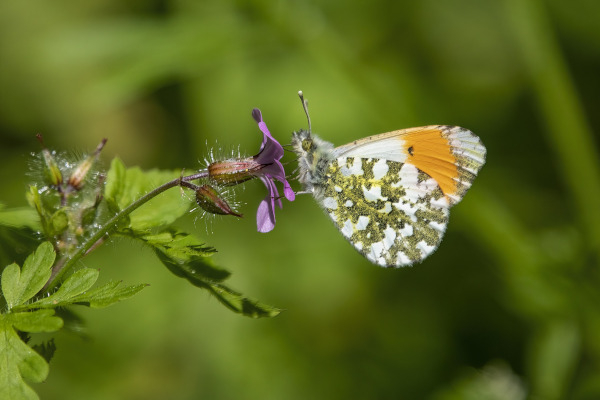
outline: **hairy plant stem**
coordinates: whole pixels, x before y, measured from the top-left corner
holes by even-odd
[[[74,266],[77,261],[83,257],[94,248],[101,244],[112,231],[116,229],[119,221],[150,200],[165,191],[176,186],[189,187],[189,181],[207,177],[209,171],[203,170],[195,174],[175,179],[160,186],[144,195],[130,204],[107,221],[103,226],[84,242],[83,242],[75,253],[70,255],[62,255],[54,265],[49,280],[41,291],[47,291],[55,287],[60,281],[64,274]]]

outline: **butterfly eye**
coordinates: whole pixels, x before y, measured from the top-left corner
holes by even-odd
[[[313,141],[311,139],[307,138],[302,141],[302,149],[307,152],[312,149],[313,145]]]

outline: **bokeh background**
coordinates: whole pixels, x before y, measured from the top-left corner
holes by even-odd
[[[369,135],[405,127],[442,123],[465,126],[479,135],[488,149],[488,160],[464,201],[453,210],[446,238],[436,253],[419,266],[390,271],[371,265],[350,247],[309,196],[300,196],[277,213],[277,228],[269,234],[256,233],[254,212],[266,192],[261,182],[250,182],[239,195],[246,218],[201,219],[194,213],[178,223],[220,250],[214,260],[234,274],[228,284],[248,295],[286,310],[277,318],[254,320],[230,312],[206,293],[171,275],[148,250],[127,241],[113,241],[85,259],[86,266],[101,268],[101,278],[152,284],[134,298],[104,310],[77,309],[88,325],[88,339],[61,332],[47,382],[34,386],[44,399],[479,399],[600,399],[600,181],[597,132],[600,126],[600,3],[592,0],[469,0],[277,1],[189,0],[52,2],[35,0],[0,3],[0,201],[9,206],[24,206],[29,153],[40,149],[34,135],[40,131],[51,148],[79,152],[92,149],[106,136],[105,162],[118,155],[128,166],[194,170],[211,150],[226,155],[237,146],[248,156],[257,152],[261,136],[249,112],[259,106],[273,135],[288,144],[291,132],[307,126],[296,92],[301,88],[309,100],[314,132],[337,145]],[[293,156],[287,154],[288,169],[294,169]]]

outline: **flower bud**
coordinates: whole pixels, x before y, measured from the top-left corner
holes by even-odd
[[[46,148],[44,144],[42,135],[39,132],[36,136],[42,147],[42,156],[44,163],[44,178],[47,184],[54,186],[59,186],[63,182],[62,174],[54,157],[52,153]]]
[[[256,177],[256,172],[265,166],[255,161],[253,157],[241,159],[230,159],[211,163],[208,167],[209,179],[217,184],[225,186],[231,186],[236,185]]]
[[[226,201],[221,198],[216,190],[211,186],[206,184],[199,187],[196,191],[196,203],[207,212],[214,214],[225,215],[231,215],[239,217],[242,217],[242,215],[233,211]]]
[[[69,178],[68,183],[71,186],[76,190],[80,190],[83,186],[83,183],[88,173],[92,166],[94,161],[92,157],[87,157],[78,165]]]
[[[47,184],[54,186],[59,186],[63,182],[62,174],[51,152],[47,149],[42,149],[42,156],[45,164],[44,173],[44,178]]]
[[[69,178],[68,183],[72,188],[76,190],[80,190],[83,186],[86,177],[91,168],[98,157],[100,152],[106,143],[107,139],[103,139],[96,149],[93,154],[85,158],[74,170]]]

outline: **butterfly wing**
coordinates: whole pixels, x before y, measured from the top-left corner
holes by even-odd
[[[447,225],[450,207],[462,199],[485,160],[486,150],[477,136],[463,128],[452,126],[428,126],[390,132],[365,138],[333,149],[333,158],[326,167],[323,191],[317,199],[346,239],[369,260],[382,266],[406,266],[422,260],[434,251],[441,241]]]
[[[456,126],[432,125],[389,132],[361,139],[333,150],[336,158],[344,156],[348,157],[375,158],[411,164],[427,174],[435,180],[448,200],[450,206],[459,202],[467,191],[478,172],[485,162],[486,150],[479,138],[467,129]]]
[[[440,243],[448,221],[449,207],[448,200],[435,180],[411,164],[374,158],[342,157],[332,160],[327,169],[324,191],[320,203],[345,238],[362,254],[372,262],[385,267],[396,267],[408,265],[423,259],[434,251]]]

